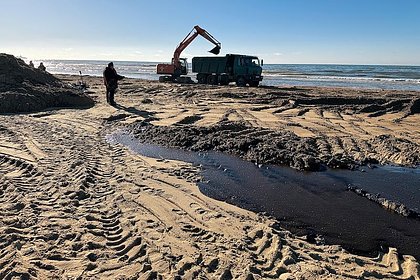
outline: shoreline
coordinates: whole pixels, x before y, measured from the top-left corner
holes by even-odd
[[[294,85],[288,84],[285,82],[280,84],[266,85],[263,84],[259,86],[259,88],[274,89],[291,89],[295,88],[308,89],[333,90],[335,89],[340,90],[375,92],[381,91],[386,92],[409,93],[420,93],[420,89],[416,90],[412,89],[387,89],[379,88],[357,87],[340,86],[304,85]],[[55,76],[60,77],[66,79],[66,77],[71,77],[71,80],[78,79],[80,78],[80,75],[74,74],[52,73]],[[151,79],[131,77],[127,77],[127,79],[140,80],[138,81],[153,82],[160,83],[157,76],[156,79]],[[83,74],[82,75],[83,78],[102,78],[102,75],[98,74],[99,75]],[[232,83],[226,87],[237,87]],[[192,79],[195,79],[194,75]]]
[[[415,90],[420,91],[420,67],[416,66],[374,65],[348,65],[326,64],[265,64],[263,74],[266,78],[263,80],[263,84],[269,86],[291,85],[300,86],[320,86],[333,87],[378,89],[395,90]],[[101,76],[103,71],[104,61],[67,61],[63,62],[50,60],[49,68],[53,73],[78,74],[77,69],[85,73]],[[122,75],[133,78],[145,78],[151,80],[158,80],[158,76],[155,71],[157,63],[121,61],[117,63]],[[195,78],[195,74],[191,72],[188,76]]]
[[[349,87],[345,86],[341,87],[337,86],[330,86],[292,85],[285,83],[286,84],[270,85],[261,85],[257,88],[266,89],[290,89],[292,90],[297,88],[299,89],[314,90],[318,89],[323,90],[344,90],[364,92],[371,92],[375,93],[384,92],[394,92],[398,94],[411,93],[417,94],[420,93],[420,89],[418,90],[406,89],[389,89],[377,88],[355,87]],[[61,79],[67,80],[75,82],[80,79],[80,75],[76,73],[72,74],[58,73],[50,73],[53,75]],[[126,78],[127,80],[144,81],[142,82],[161,83],[156,79],[151,79],[131,77]],[[88,74],[82,74],[82,78],[90,78],[94,79],[98,78],[102,78],[101,74],[96,75]],[[200,85],[198,84],[181,84],[166,82],[166,84],[189,86]],[[233,83],[228,84],[230,85],[224,86],[216,86],[218,87],[237,88],[237,86]]]

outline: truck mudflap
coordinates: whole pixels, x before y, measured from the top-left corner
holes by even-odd
[[[251,75],[253,76],[249,76],[248,79],[247,77],[248,81],[256,81],[254,82],[258,81],[259,82],[263,80],[263,76],[261,75]]]

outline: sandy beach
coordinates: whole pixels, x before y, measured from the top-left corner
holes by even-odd
[[[334,168],[353,169],[373,163],[392,164],[412,167],[420,164],[420,92],[408,92],[328,88],[278,87],[241,88],[232,86],[183,85],[134,79],[123,79],[116,95],[117,106],[111,107],[106,103],[102,78],[85,76],[84,80],[89,86],[87,94],[95,103],[83,108],[70,108],[75,104],[23,113],[7,113],[0,116],[0,279],[347,279],[420,279],[419,260],[412,256],[399,254],[398,248],[392,248],[373,257],[352,254],[338,245],[323,245],[308,241],[306,236],[295,235],[283,228],[282,223],[269,216],[245,210],[233,205],[207,197],[199,191],[200,169],[182,161],[151,158],[134,153],[124,146],[107,142],[106,136],[120,129],[131,131],[139,140],[193,151],[218,150],[258,163],[282,164],[298,170],[318,170],[323,166]],[[76,76],[56,75],[65,84],[75,84],[80,78]]]

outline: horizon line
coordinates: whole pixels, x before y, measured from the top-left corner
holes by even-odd
[[[285,63],[265,63],[264,61],[264,65],[338,65],[361,66],[409,66],[420,67],[420,63],[418,64],[394,63],[347,63],[331,62],[333,63],[326,62],[310,63],[312,62],[307,63],[301,62],[289,63],[291,62]],[[46,58],[38,59],[36,58],[31,61],[100,61],[107,62],[111,61],[116,62],[135,62],[158,63],[165,63],[165,62],[169,63],[171,61],[163,60],[159,61],[145,60],[120,60],[116,59],[116,60],[111,59],[107,60],[103,59],[72,59],[64,58],[66,59],[58,58]],[[23,55],[17,55],[9,54],[14,56],[23,60],[31,60]],[[6,54],[8,53],[3,53]]]
[[[405,63],[398,64],[392,63],[394,64],[376,63],[369,64],[349,63],[302,63],[298,62],[294,63],[265,63],[264,61],[264,65],[333,65],[337,65],[360,66],[409,66],[420,67],[420,64],[403,64]],[[168,61],[159,61],[137,60],[114,60],[92,59],[49,59],[45,58],[47,59],[34,59],[34,61],[39,61],[43,60],[44,61],[92,61],[111,62],[109,61],[116,62],[131,62],[154,63],[171,63]]]

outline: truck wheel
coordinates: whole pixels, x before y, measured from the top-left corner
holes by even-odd
[[[220,85],[228,85],[229,83],[229,77],[226,75],[220,75]]]
[[[197,80],[199,84],[206,84],[207,82],[207,76],[204,74],[198,74],[197,76]]]
[[[240,87],[242,87],[246,86],[246,82],[244,78],[245,77],[238,77],[236,81],[236,85]]]
[[[218,81],[217,80],[217,75],[209,75],[207,79],[207,83],[211,85],[217,85]]]
[[[258,87],[259,83],[259,81],[252,81],[248,83],[251,85],[249,86],[254,87]]]

